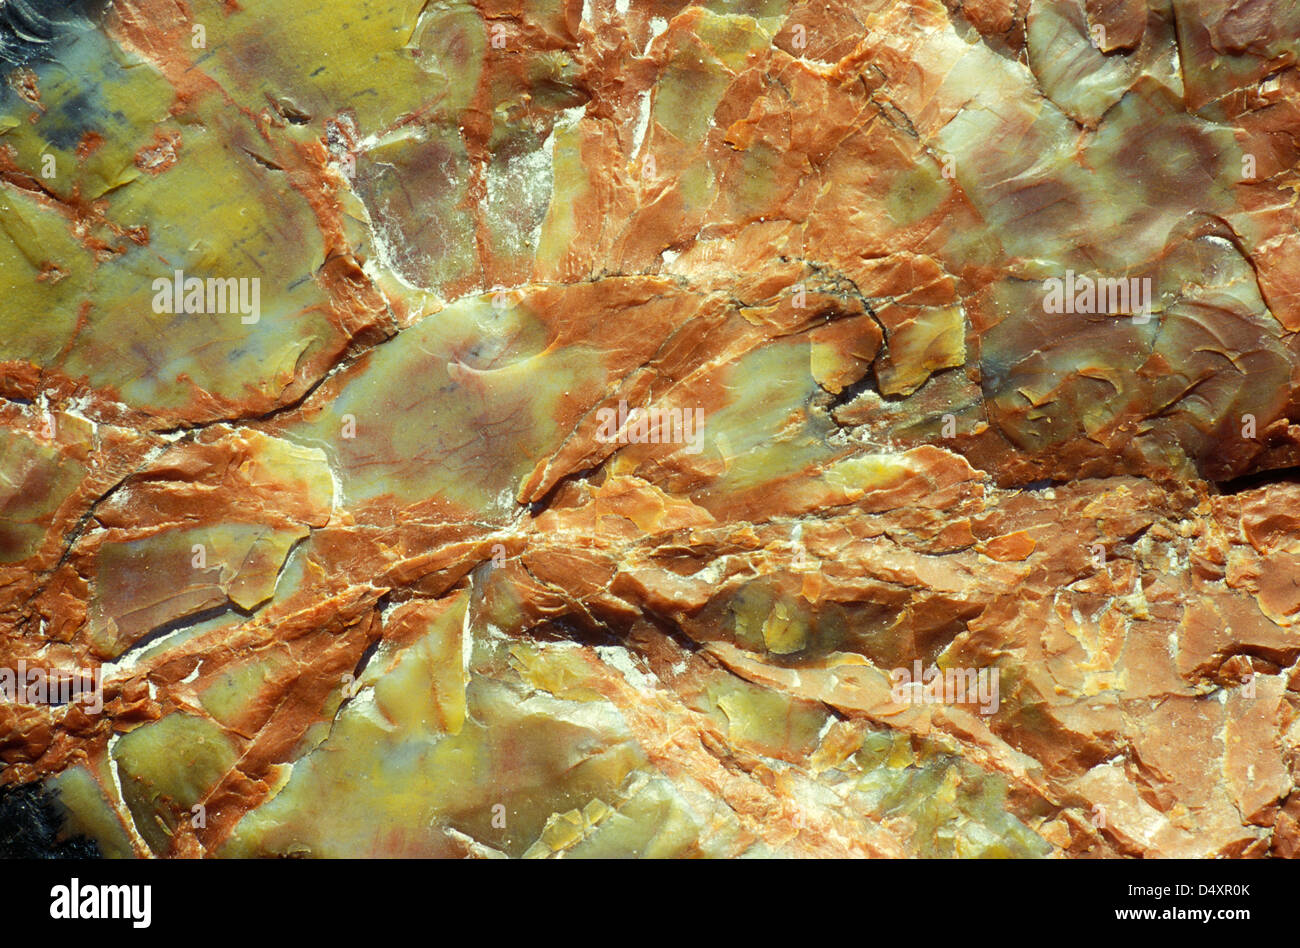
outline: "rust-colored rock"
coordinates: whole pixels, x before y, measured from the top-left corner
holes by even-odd
[[[1300,736],[1300,252],[1296,252],[1300,12],[1279,0],[952,0],[464,2],[25,3],[34,20],[0,30],[0,597],[0,784],[40,784],[58,799],[65,830],[109,856],[1293,856],[1300,848],[1296,745]],[[68,701],[22,677],[33,669],[87,671],[97,689]]]

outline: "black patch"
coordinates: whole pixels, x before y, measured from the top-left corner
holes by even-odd
[[[67,151],[73,150],[80,141],[85,132],[92,127],[90,117],[95,110],[87,91],[83,90],[68,97],[54,116],[48,116],[42,127],[48,142],[55,147]]]
[[[1293,484],[1300,483],[1300,466],[1287,467],[1253,472],[1229,479],[1216,482],[1220,494],[1231,495],[1273,484]]]
[[[54,58],[54,53],[72,33],[100,17],[111,0],[6,0],[0,7],[0,68],[5,71]]]
[[[102,858],[102,854],[95,842],[81,835],[62,840],[58,839],[61,822],[53,794],[39,783],[0,787],[0,859],[79,859]]]
[[[1043,479],[1029,482],[1018,487],[1022,491],[1031,491],[1035,492],[1053,488],[1058,483],[1050,479]]]

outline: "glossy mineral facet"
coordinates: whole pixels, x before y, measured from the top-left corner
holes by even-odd
[[[826,0],[621,0],[48,2],[0,4],[0,783],[41,785],[57,798],[64,834],[113,857],[1294,856],[1300,848],[1295,711],[1300,697],[1300,216],[1300,12],[1281,0]],[[16,692],[18,664],[99,674],[101,706]]]

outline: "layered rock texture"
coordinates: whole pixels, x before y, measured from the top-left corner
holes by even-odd
[[[1285,0],[357,0],[116,0],[110,4],[6,0],[0,12],[0,660],[3,669],[87,670],[100,678],[99,701],[8,691],[0,703],[0,782],[54,800],[62,839],[109,856],[1292,856],[1299,848],[1300,631],[1300,6]]]

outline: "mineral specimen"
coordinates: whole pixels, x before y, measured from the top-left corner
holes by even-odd
[[[198,0],[6,0],[0,9],[0,667],[0,758],[8,811],[37,813],[39,845],[115,856],[1294,856],[1300,849],[1300,481],[1300,5],[1284,0]]]

